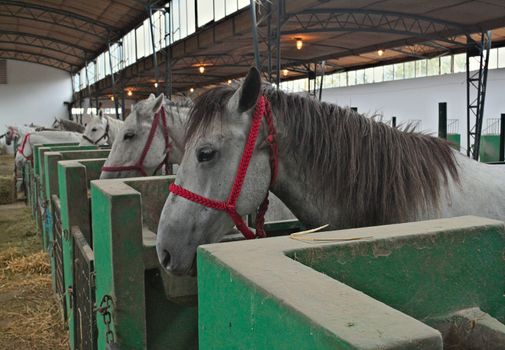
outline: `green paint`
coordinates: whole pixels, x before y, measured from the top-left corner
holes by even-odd
[[[447,137],[447,141],[449,141],[450,142],[452,147],[457,150],[460,151],[461,139],[461,135],[459,134],[448,134]]]
[[[484,227],[478,231],[468,230],[439,232],[435,235],[430,235],[398,239],[394,242],[387,241],[371,242],[366,241],[334,247],[311,248],[290,252],[289,257],[365,293],[370,296],[420,320],[432,320],[459,310],[476,306],[505,323],[505,299],[503,295],[505,288],[505,265],[503,261],[505,250],[505,235],[503,227]]]
[[[114,301],[114,307],[112,311],[113,327],[117,343],[124,349],[191,349],[197,347],[197,307],[180,305],[168,300],[164,292],[159,274],[153,238],[156,225],[168,192],[169,181],[173,181],[173,177],[151,177],[134,179],[100,180],[91,182],[92,208],[92,221],[96,275],[96,297],[97,303],[105,295],[111,295]],[[98,316],[98,348],[105,348],[105,326]],[[143,235],[149,235],[151,240],[144,239]]]
[[[500,135],[481,135],[480,156],[480,162],[492,162],[499,161],[499,157]]]
[[[197,256],[198,268],[199,328],[200,349],[227,349],[250,348],[259,349],[347,349],[443,349],[442,336],[433,327],[441,327],[441,321],[448,320],[458,311],[470,308],[479,309],[505,324],[505,279],[505,225],[497,221],[474,217],[461,217],[404,224],[315,233],[309,236],[321,240],[308,243],[284,237],[238,242],[206,245],[199,247]]]
[[[299,313],[283,304],[282,298],[273,297],[262,288],[250,283],[228,266],[222,264],[206,251],[199,249],[197,257],[198,275],[199,332],[200,336],[199,345],[201,349],[269,349],[288,350],[295,349],[299,350],[328,349],[358,349],[343,340],[338,338]]]

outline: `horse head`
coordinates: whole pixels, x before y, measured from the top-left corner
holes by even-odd
[[[81,146],[92,145],[102,145],[106,144],[109,140],[108,134],[109,128],[108,122],[106,117],[92,116],[90,120],[87,124],[85,128],[84,132],[82,136],[82,140],[79,145]]]
[[[190,114],[187,125],[185,152],[178,170],[175,185],[183,190],[174,195],[172,188],[161,214],[157,235],[157,250],[161,265],[175,274],[194,274],[196,250],[199,245],[217,242],[238,223],[239,218],[256,210],[267,196],[271,180],[270,149],[267,139],[269,135],[268,128],[262,128],[262,116],[257,114],[259,101],[265,102],[260,96],[261,88],[261,78],[257,69],[252,68],[242,85],[237,89],[227,86],[219,87],[207,91],[198,98]],[[251,145],[249,165],[243,166],[246,143]],[[256,127],[257,138],[250,139]],[[237,182],[244,181],[240,187],[233,184]],[[190,195],[180,197],[185,193]]]

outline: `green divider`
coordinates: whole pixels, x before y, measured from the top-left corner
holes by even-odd
[[[500,137],[499,135],[481,135],[480,156],[480,162],[494,162],[499,161],[499,157]]]
[[[53,239],[54,239],[52,222],[54,218],[52,214],[54,210],[53,205],[52,196],[55,195],[59,198],[58,172],[58,161],[63,160],[88,159],[101,158],[105,158],[109,155],[109,150],[101,150],[84,148],[86,149],[54,151],[53,150],[44,152],[45,193],[48,209],[48,221],[51,221],[47,226],[46,236],[45,240],[48,242],[50,255],[51,259],[53,288],[55,289],[55,257],[52,253]],[[90,180],[99,178],[101,167],[104,161],[96,161],[89,164],[87,164],[88,184]]]
[[[333,349],[442,349],[461,342],[477,341],[475,348],[494,348],[505,340],[505,302],[503,297],[505,268],[505,226],[502,222],[475,217],[462,217],[396,225],[381,226],[310,234],[319,241],[305,241],[284,237],[202,246],[197,250],[200,348],[238,349],[244,347],[258,349]]]
[[[70,348],[73,349],[77,348],[75,341],[75,317],[77,317],[73,304],[74,279],[73,274],[74,246],[73,238],[71,234],[71,228],[75,226],[79,228],[87,242],[91,242],[91,217],[88,193],[89,189],[90,175],[99,176],[98,170],[102,166],[106,159],[95,159],[87,160],[81,159],[79,160],[58,161],[58,180],[59,194],[61,209],[61,219],[62,229],[64,233],[62,241],[63,251],[63,267],[64,283],[66,291],[65,295],[67,319],[69,330]],[[88,167],[91,171],[88,175]]]
[[[121,349],[197,349],[197,306],[179,304],[167,299],[163,279],[162,280],[155,248],[155,231],[165,199],[168,195],[168,185],[175,177],[150,177],[148,178],[108,180],[93,181],[91,187],[93,240],[96,275],[96,296],[97,304],[105,296],[110,296],[113,301],[111,329]],[[105,334],[106,327],[99,314],[97,318],[98,334],[98,349],[104,349],[106,344]],[[179,285],[194,285],[194,278],[182,278]],[[170,277],[172,282],[178,279]]]
[[[460,151],[461,143],[461,135],[459,134],[448,134],[447,136],[447,140],[450,142],[452,147],[457,150]]]

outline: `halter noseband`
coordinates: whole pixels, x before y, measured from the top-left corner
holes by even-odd
[[[243,186],[244,181],[255,147],[256,141],[258,137],[261,124],[264,117],[269,131],[266,140],[270,147],[270,161],[271,173],[270,188],[274,182],[277,176],[278,168],[278,148],[275,139],[276,132],[273,120],[272,113],[269,101],[262,95],[257,102],[251,126],[241,159],[238,167],[236,176],[230,193],[226,201],[219,201],[202,196],[173,183],[169,187],[169,191],[174,194],[207,207],[222,211],[228,214],[246,239],[261,238],[266,236],[264,229],[264,216],[268,208],[268,191],[258,210],[256,221],[256,234],[251,230],[244,221],[236,209],[236,205]]]
[[[148,176],[143,163],[147,154],[151,147],[155,134],[157,128],[160,123],[160,118],[162,122],[161,125],[167,153],[162,161],[155,170],[154,175],[164,164],[168,166],[168,160],[172,145],[169,140],[169,131],[167,123],[165,107],[163,105],[157,113],[156,113],[145,145],[143,149],[140,157],[136,163],[132,165],[118,166],[106,166],[102,167],[102,171],[106,172],[110,172],[129,171],[133,170],[137,171],[144,176]]]
[[[94,145],[96,145],[103,139],[107,138],[108,141],[109,139],[109,129],[110,129],[109,125],[109,121],[107,120],[106,128],[104,133],[101,137],[94,141],[84,134],[82,135],[83,139],[84,139]]]
[[[30,136],[30,133],[28,133],[24,135],[24,137],[21,146],[18,147],[17,151],[27,160],[32,161],[33,159],[33,152],[31,156],[26,156],[24,153],[24,149],[27,143]]]

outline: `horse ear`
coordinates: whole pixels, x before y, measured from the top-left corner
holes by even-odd
[[[148,98],[150,100],[155,99],[155,95],[152,93],[151,92]]]
[[[241,113],[250,109],[255,105],[259,95],[261,87],[261,80],[259,72],[255,67],[251,67],[246,78],[241,86],[237,90],[229,100],[227,108],[231,111],[237,111]]]
[[[240,90],[240,97],[238,107],[239,112],[243,112],[248,110],[252,108],[256,103],[260,92],[261,86],[261,77],[259,72],[256,67],[251,67],[245,80]]]
[[[154,104],[153,109],[152,109],[154,113],[157,113],[160,109],[162,106],[164,102],[164,95],[162,92],[155,100]]]

